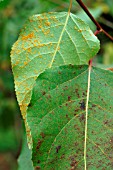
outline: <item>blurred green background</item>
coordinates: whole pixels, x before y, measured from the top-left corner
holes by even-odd
[[[14,43],[18,38],[20,31],[28,17],[34,14],[51,11],[67,11],[69,6],[69,0],[0,0],[0,170],[13,170],[17,169],[17,159],[19,155],[21,150],[22,140],[24,132],[24,126],[16,99],[14,87],[14,82],[11,67],[10,58],[10,54],[11,48]],[[83,1],[90,10],[93,15],[107,32],[113,36],[113,0],[85,0]],[[97,66],[104,68],[113,67],[113,42],[111,42],[109,38],[102,34],[98,36],[101,42],[101,50],[94,59],[93,63]],[[87,22],[90,26],[93,31],[97,29],[91,21],[79,6],[75,0],[73,0],[73,5],[71,11]]]

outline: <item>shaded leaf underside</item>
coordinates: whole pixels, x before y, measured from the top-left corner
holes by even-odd
[[[88,82],[87,84],[88,76],[88,66],[62,66],[49,69],[40,75],[36,81],[35,85],[33,89],[31,101],[28,108],[27,115],[27,120],[30,127],[33,140],[33,159],[34,165],[46,170],[69,169],[75,169],[79,170],[84,169],[84,147],[85,125],[87,90]],[[99,69],[93,67],[91,71],[91,81],[90,88],[88,112],[88,120],[87,153],[87,169],[91,170],[102,169],[113,169],[113,102],[113,80],[112,82],[113,73],[112,72]]]
[[[20,105],[28,105],[30,100],[31,91],[35,81],[38,76],[47,68],[58,65],[73,64],[79,65],[88,63],[89,59],[93,57],[97,53],[99,49],[99,42],[90,29],[84,22],[74,15],[64,12],[59,13],[52,13],[35,15],[29,18],[24,27],[17,41],[14,45],[12,49],[11,57],[14,76],[15,82],[15,87],[18,101]]]

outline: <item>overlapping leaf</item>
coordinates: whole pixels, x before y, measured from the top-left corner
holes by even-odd
[[[38,75],[43,72],[46,68],[58,65],[71,64],[69,63],[76,64],[86,64],[90,58],[91,58],[98,52],[99,48],[99,42],[87,25],[77,17],[75,15],[64,12],[60,13],[52,13],[35,15],[31,17],[24,27],[16,43],[14,44],[11,55],[12,65],[14,75],[16,92],[18,101],[20,105],[28,105],[30,98],[30,92],[36,79]]]
[[[86,106],[88,83],[88,66],[63,66],[52,68],[47,70],[39,76],[33,89],[32,98],[28,110],[27,118],[29,126],[30,126],[33,139],[33,158],[34,166],[38,166],[36,167],[47,170],[68,169],[84,169],[84,146],[85,126],[86,110]],[[91,72],[89,100],[88,103],[88,112],[87,151],[87,170],[98,169],[113,169],[113,105],[113,82],[112,80],[113,76],[112,72],[96,68],[92,68]]]

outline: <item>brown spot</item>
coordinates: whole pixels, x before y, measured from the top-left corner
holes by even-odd
[[[63,90],[66,91],[64,90],[68,90],[68,86],[65,86]]]
[[[70,166],[72,167],[71,170],[75,170],[76,168],[77,163],[79,163],[75,160],[75,156],[72,156],[70,157],[71,161]]]
[[[36,166],[35,169],[35,170],[39,170],[40,168],[40,166]]]
[[[78,112],[79,110],[80,109],[75,109],[75,112]]]
[[[80,117],[80,121],[85,120],[85,118],[84,114],[81,114]]]
[[[58,74],[62,74],[59,70]]]
[[[39,150],[40,147],[43,141],[39,139],[38,142],[36,149]]]
[[[112,143],[113,145],[113,137],[110,138],[110,143]]]
[[[45,95],[47,93],[44,91],[43,90],[42,95]]]
[[[61,148],[61,145],[60,145],[56,147],[56,153],[58,153]]]
[[[61,158],[62,160],[65,156],[66,155],[62,154]]]
[[[71,101],[71,96],[68,96],[68,101]]]
[[[113,68],[108,68],[107,70],[113,71]]]
[[[79,90],[77,88],[75,91],[77,95],[78,98],[80,98]]]
[[[108,124],[108,120],[107,119],[104,123],[104,124]]]
[[[96,107],[96,105],[94,104],[92,104],[92,107]]]
[[[76,167],[77,161],[76,160],[72,160],[71,164],[69,165]]]
[[[40,160],[38,160],[37,162],[39,165],[40,161]]]
[[[51,97],[51,95],[48,95],[49,100]]]
[[[45,135],[42,131],[40,134],[43,139],[45,136]]]
[[[84,101],[80,103],[80,106],[81,110],[85,110],[85,102]]]

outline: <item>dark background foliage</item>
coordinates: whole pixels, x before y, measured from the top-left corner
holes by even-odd
[[[0,3],[0,169],[5,170],[11,170],[16,169],[17,165],[16,161],[21,149],[22,138],[24,131],[24,127],[21,116],[20,111],[16,99],[14,87],[13,77],[11,67],[10,58],[10,54],[11,48],[13,44],[17,39],[19,35],[21,29],[23,25],[28,17],[34,14],[51,11],[67,11],[69,6],[69,0],[26,0],[2,0]],[[113,36],[113,0],[85,0],[83,1],[86,5],[92,12],[98,21],[107,32]],[[102,68],[113,67],[113,43],[109,39],[109,38],[102,34],[98,36],[101,42],[101,49],[97,56],[94,59],[94,64]],[[75,0],[73,0],[72,12],[76,14],[89,23],[93,31],[97,29],[94,25],[83,12]]]

